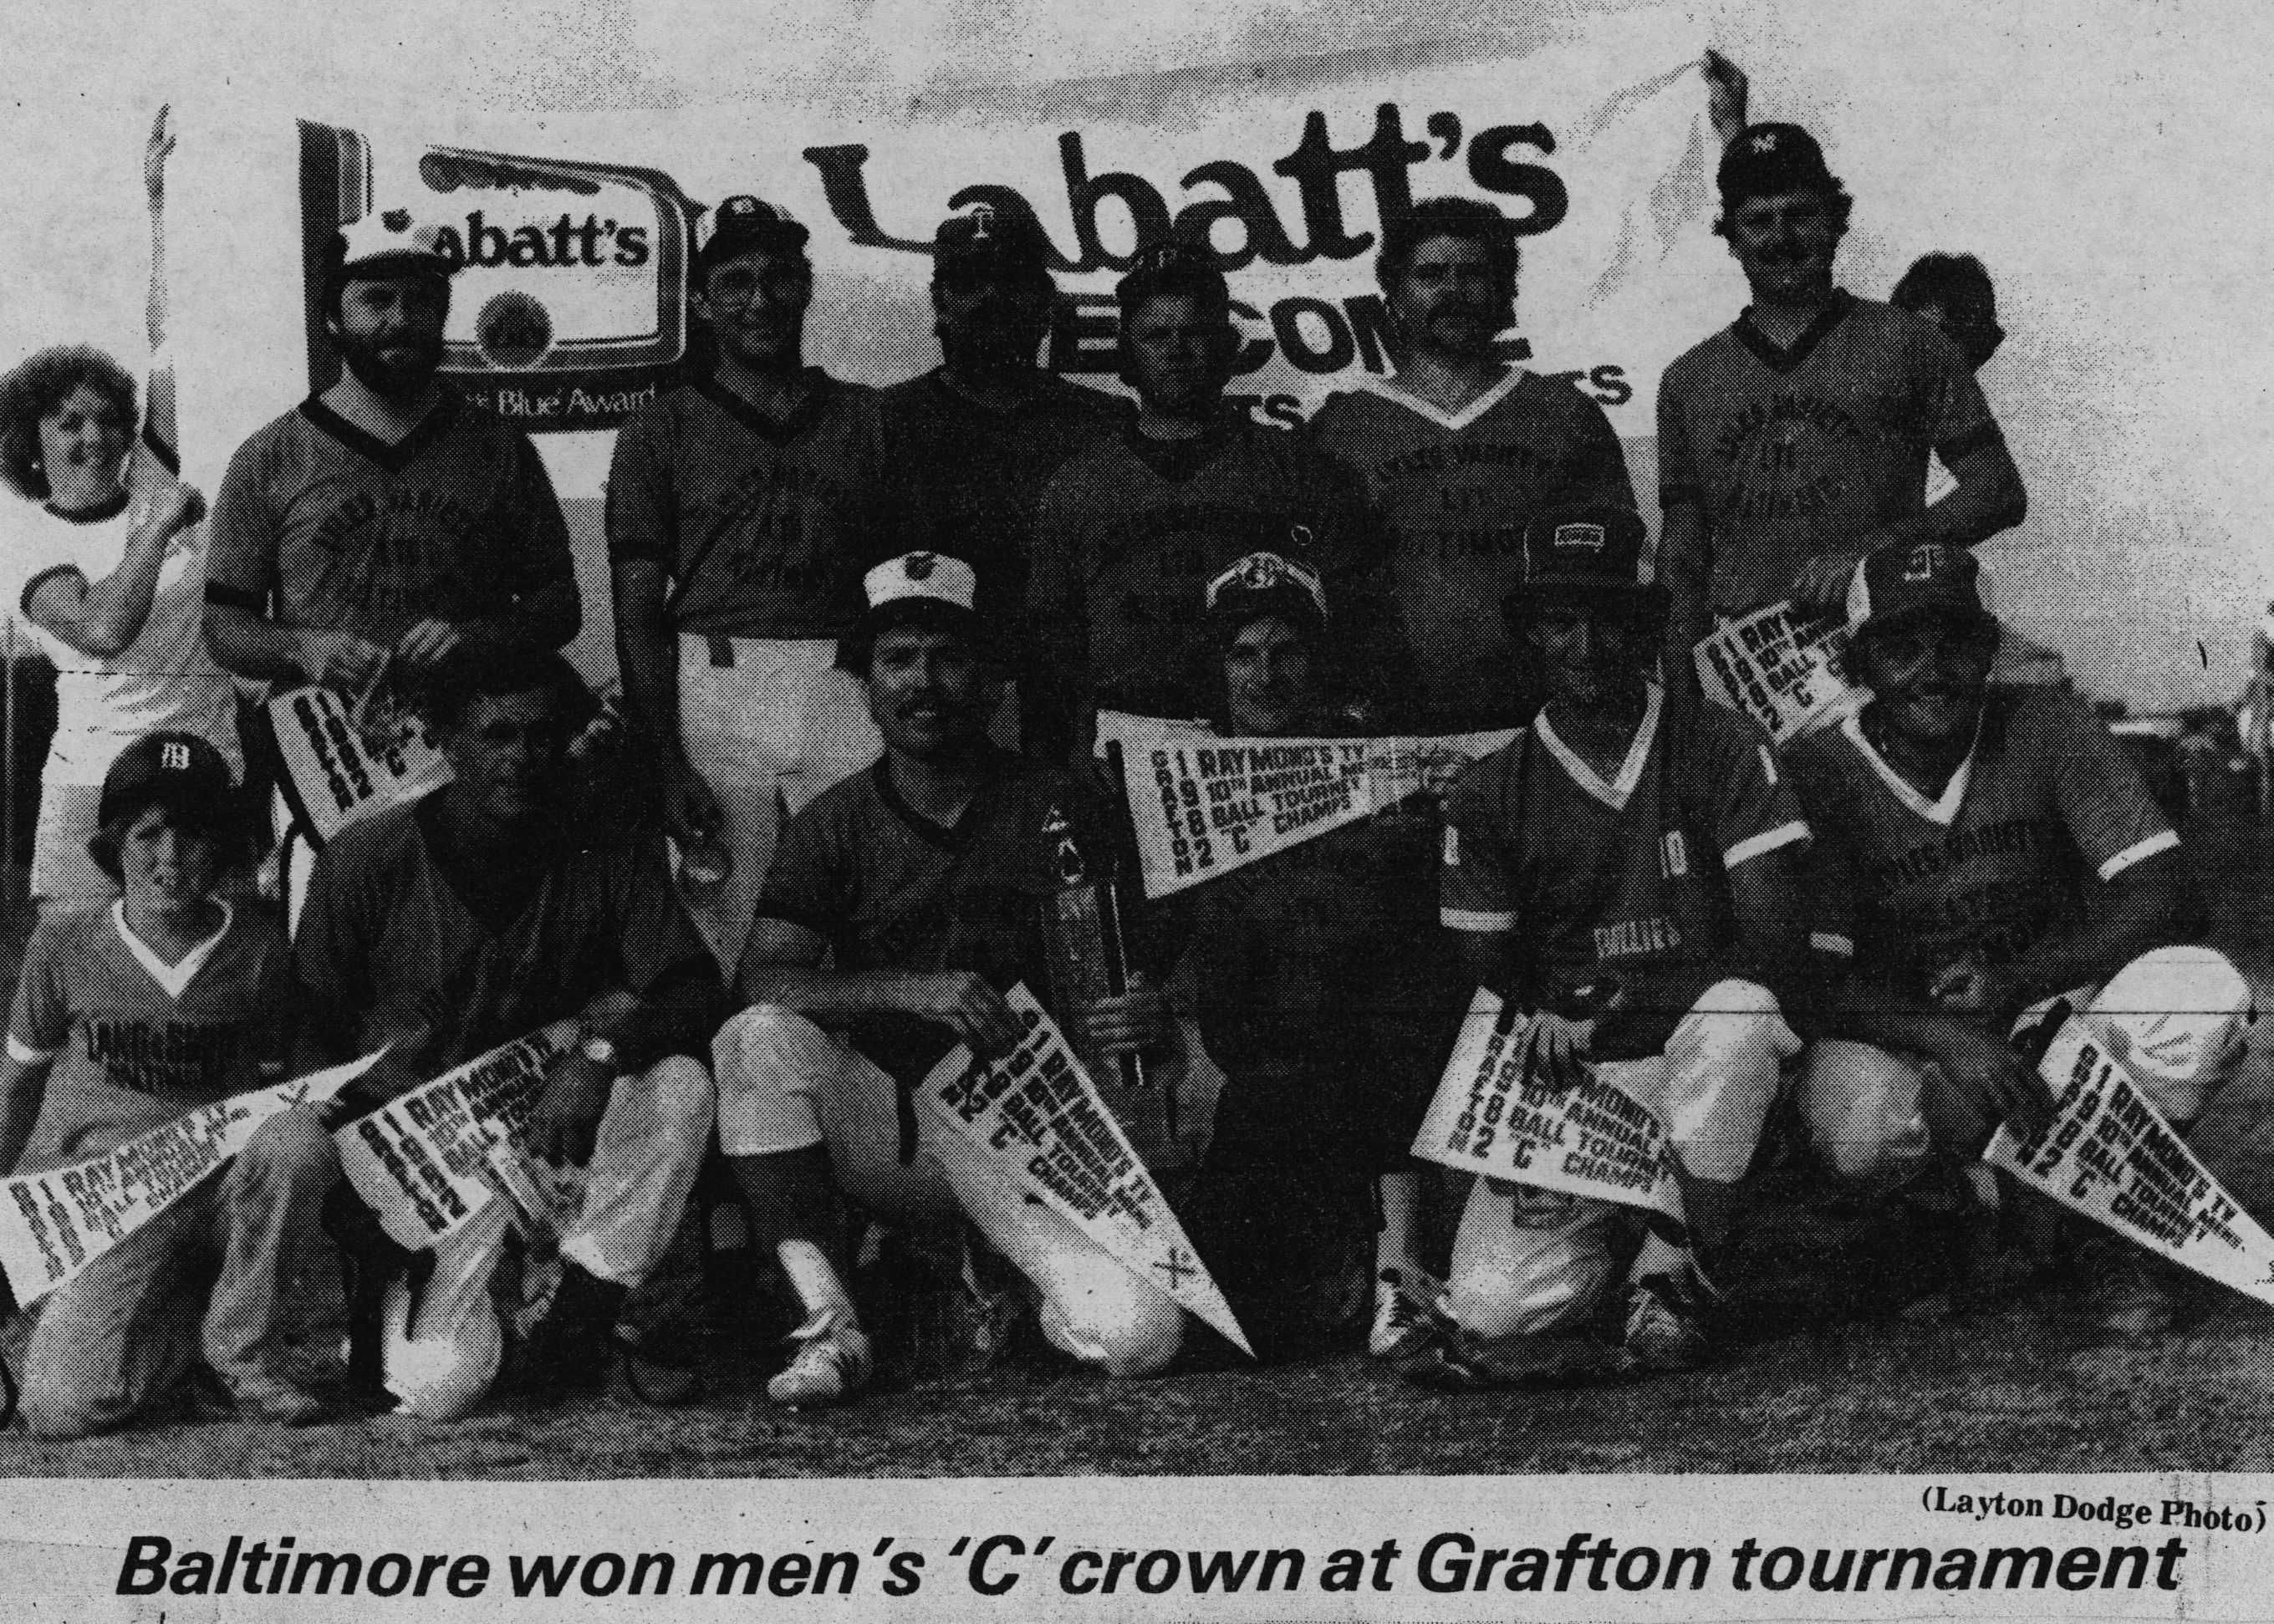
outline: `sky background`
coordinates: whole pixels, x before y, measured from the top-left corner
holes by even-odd
[[[2260,537],[2270,462],[2263,422],[2274,339],[2256,295],[2274,243],[2274,149],[2265,92],[2274,47],[2244,6],[2198,3],[1948,4],[1942,0],[1765,5],[1732,3],[1676,9],[1751,74],[1755,116],[1796,119],[1818,131],[1859,207],[1842,263],[1846,285],[1880,297],[1911,258],[1931,248],[1977,252],[1996,274],[2008,342],[1983,376],[2032,492],[2031,519],[1984,553],[2005,612],[2066,653],[2081,686],[2150,707],[2228,699],[2244,675],[2249,630],[2274,591],[2274,556]],[[138,199],[140,140],[157,102],[170,98],[206,121],[380,118],[403,109],[514,120],[788,100],[845,123],[991,94],[982,87],[1243,64],[1331,53],[1525,48],[1560,14],[1639,9],[1613,3],[1541,8],[1457,0],[1238,5],[1178,0],[1087,7],[1027,0],[879,0],[804,5],[400,1],[386,7],[38,5],[9,4],[12,115],[0,155],[1,222],[12,272],[0,310],[0,365],[58,339],[87,340],[139,360],[144,234]],[[175,231],[230,230],[227,204],[209,197]],[[1745,297],[1734,266],[1728,271],[1730,314]]]

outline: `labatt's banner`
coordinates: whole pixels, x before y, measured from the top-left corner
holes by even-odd
[[[460,1231],[493,1200],[501,1184],[525,1213],[542,1221],[552,1213],[552,1201],[523,1172],[516,1143],[542,1088],[546,1070],[576,1041],[576,1022],[559,1022],[489,1051],[335,1132],[346,1178],[397,1244],[414,1250],[430,1247]]]
[[[280,786],[300,825],[324,844],[346,826],[418,799],[450,780],[451,768],[415,717],[397,706],[372,707],[358,719],[341,696],[320,686],[290,689],[269,699],[267,708],[282,767]]]
[[[1441,792],[1471,762],[1510,742],[1514,729],[1442,737],[1225,739],[1200,723],[1160,720],[1108,711],[1097,718],[1099,753],[1119,752],[1126,798],[1138,838],[1146,895],[1155,898],[1189,888],[1379,812],[1415,793]]]
[[[2063,1024],[2039,1064],[2039,1073],[2054,1093],[2056,1109],[2040,1134],[2025,1139],[2001,1126],[1984,1158],[2064,1205],[2089,1215],[2152,1251],[2260,1301],[2274,1305],[2274,1239],[2248,1215],[2198,1161],[2088,1019],[2073,1017]]]
[[[609,428],[643,404],[700,333],[688,322],[689,252],[720,198],[746,192],[787,207],[811,229],[817,286],[806,327],[808,359],[855,382],[893,383],[937,363],[928,291],[932,235],[943,216],[978,203],[1030,207],[1050,237],[1060,297],[1043,357],[1053,371],[1111,387],[1118,370],[1114,285],[1141,249],[1171,237],[1208,244],[1231,280],[1243,342],[1231,389],[1262,419],[1295,422],[1326,395],[1392,371],[1374,264],[1383,227],[1424,199],[1457,194],[1493,202],[1510,218],[1523,253],[1517,322],[1502,339],[1505,355],[1573,381],[1603,404],[1638,458],[1637,490],[1650,493],[1654,380],[1671,357],[1731,318],[1740,297],[1710,226],[1717,144],[1706,123],[1699,27],[1669,8],[1559,23],[1534,50],[1452,47],[1401,66],[1384,58],[1315,57],[1052,84],[958,86],[901,109],[858,117],[772,94],[743,103],[505,121],[471,116],[408,124],[400,108],[311,114],[297,146],[295,312],[305,311],[306,377],[278,383],[250,420],[214,425],[239,438],[297,393],[336,375],[316,293],[323,241],[343,219],[398,209],[448,230],[464,259],[453,291],[447,366],[462,387],[531,431]],[[215,292],[252,320],[257,273]]]
[[[1136,1277],[1156,1287],[1252,1356],[1252,1348],[1175,1215],[1061,1031],[1022,984],[1011,989],[1006,1001],[1027,1028],[1027,1038],[1012,1054],[992,1064],[977,1061],[967,1047],[959,1046],[929,1073],[915,1094],[936,1123],[1012,1176],[1032,1197],[1070,1219]]]
[[[1680,1220],[1683,1212],[1672,1154],[1656,1116],[1620,1083],[1637,1079],[1645,1068],[1664,1066],[1662,1056],[1586,1067],[1585,1081],[1565,1091],[1525,1077],[1522,1042],[1528,1019],[1487,989],[1479,989],[1431,1107],[1411,1147],[1412,1154],[1461,1170],[1552,1191],[1656,1210]]]
[[[1725,624],[1697,644],[1692,655],[1703,691],[1708,698],[1757,722],[1778,745],[1837,718],[1861,703],[1864,695],[1848,682],[1843,662],[1848,635],[1837,620],[1803,616],[1788,603],[1779,603]]]
[[[49,1170],[0,1179],[0,1266],[15,1304],[25,1305],[74,1280],[98,1259],[191,1193],[245,1146],[260,1125],[287,1109],[328,1101],[380,1059],[378,1052],[355,1062],[196,1108],[102,1155]]]

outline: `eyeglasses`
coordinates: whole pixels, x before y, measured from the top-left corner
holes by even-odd
[[[713,307],[733,310],[748,306],[762,289],[770,301],[794,301],[809,282],[809,274],[800,267],[772,267],[762,272],[730,266],[713,272],[706,282],[704,297]]]

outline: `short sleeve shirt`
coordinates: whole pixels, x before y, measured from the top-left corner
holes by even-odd
[[[258,911],[227,909],[222,929],[175,966],[166,966],[125,926],[123,904],[115,902],[46,912],[33,933],[19,981],[9,1027],[8,1051],[20,1064],[51,1061],[45,1099],[26,1165],[58,1162],[94,1153],[172,1116],[260,1086],[264,1065],[283,1060],[291,974],[286,944],[275,924]]]
[[[596,996],[614,989],[642,995],[673,971],[709,958],[678,904],[659,837],[628,837],[559,853],[519,915],[500,930],[488,929],[463,901],[432,854],[425,820],[439,814],[432,798],[344,830],[320,853],[292,951],[297,983],[312,1020],[357,1055],[390,1041],[410,1071],[430,1078],[554,1020],[573,1018]]]
[[[2051,688],[1992,688],[1973,748],[1939,797],[1931,799],[1901,777],[1871,745],[1858,717],[1787,746],[1787,764],[1819,838],[1811,861],[1818,869],[1813,893],[1824,902],[1818,945],[1855,953],[1859,970],[1919,996],[1938,972],[1969,956],[1992,965],[2011,962],[2056,927],[2077,918],[2092,887],[2180,843],[2121,747],[2074,696]]]
[[[1777,347],[1744,316],[1676,358],[1660,379],[1657,409],[1660,507],[1695,503],[1703,517],[1711,553],[1711,604],[1731,614],[1783,599],[1800,568],[1811,557],[1924,510],[1929,453],[1950,464],[2003,438],[1974,375],[1956,349],[1935,327],[1901,310],[1842,293],[1789,350]]]
[[[810,394],[787,418],[773,419],[712,378],[674,389],[619,431],[607,486],[606,526],[612,560],[645,560],[659,566],[671,582],[667,604],[674,628],[689,634],[782,640],[835,638],[859,614],[862,575],[869,566],[897,553],[885,505],[885,462],[875,390],[835,380],[812,369]]]
[[[1050,995],[1041,909],[1059,884],[1052,865],[1057,841],[1043,832],[1054,812],[1064,816],[1094,872],[1111,848],[1110,831],[1094,801],[1065,772],[995,755],[990,775],[953,829],[935,824],[910,809],[894,789],[885,761],[825,791],[786,824],[756,912],[804,927],[830,943],[835,969],[848,972],[888,968],[925,973],[965,969],[983,975],[1000,991],[1021,981],[1046,1003]],[[856,1023],[854,1039],[865,1054],[905,1080],[915,1080],[954,1046],[956,1039],[944,1025],[877,1015]]]
[[[1607,782],[1559,738],[1545,712],[1515,742],[1472,765],[1449,796],[1440,886],[1441,921],[1450,929],[1482,934],[1517,933],[1550,999],[1589,984],[1616,983],[1657,1041],[1701,991],[1721,975],[1737,939],[1722,877],[1732,869],[1809,838],[1811,828],[1762,734],[1749,721],[1713,707],[1694,707],[1679,743],[1668,737],[1661,694],[1651,688],[1644,719],[1617,775]]]
[[[268,598],[278,621],[298,628],[345,631],[389,646],[418,620],[494,618],[532,591],[574,577],[567,527],[542,462],[525,434],[479,409],[448,397],[404,440],[392,446],[351,425],[316,398],[253,433],[233,455],[214,508],[208,582],[224,592]]]
[[[1517,370],[1461,411],[1449,414],[1386,383],[1331,397],[1311,419],[1308,431],[1321,449],[1360,474],[1392,561],[1394,590],[1412,651],[1418,688],[1415,725],[1428,733],[1455,733],[1521,726],[1530,714],[1516,693],[1517,651],[1502,605],[1521,575],[1523,532],[1536,513],[1582,502],[1635,508],[1634,493],[1620,442],[1602,409],[1570,382]]]

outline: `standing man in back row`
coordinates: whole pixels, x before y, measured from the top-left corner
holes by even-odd
[[[333,241],[324,290],[326,327],[344,366],[336,382],[252,435],[232,456],[213,509],[204,635],[218,665],[238,675],[288,684],[318,683],[354,697],[393,662],[418,673],[466,643],[556,649],[576,636],[582,617],[567,528],[543,463],[525,433],[451,395],[438,379],[455,259],[441,248],[436,229],[390,209],[351,222]],[[309,854],[292,851],[286,861],[287,905],[296,917]]]
[[[836,639],[857,613],[862,564],[883,528],[885,463],[875,392],[835,380],[802,361],[802,327],[814,288],[806,227],[754,196],[727,198],[694,264],[695,304],[717,339],[716,372],[673,390],[620,431],[611,467],[606,515],[618,650],[628,710],[659,763],[666,825],[679,849],[696,922],[724,969],[735,965],[772,852],[779,816],[875,757],[881,748],[856,680],[834,668]]]
[[[1310,421],[1310,434],[1323,451],[1361,473],[1392,550],[1397,595],[1416,665],[1415,732],[1449,733],[1526,726],[1539,703],[1515,678],[1523,668],[1500,605],[1519,575],[1525,524],[1538,511],[1600,503],[1632,509],[1636,503],[1620,442],[1600,405],[1570,383],[1508,365],[1495,353],[1496,336],[1512,318],[1518,256],[1510,222],[1493,206],[1465,198],[1427,199],[1386,229],[1375,269],[1394,324],[1397,377],[1329,397]]]
[[[1745,274],[1753,300],[1736,321],[1675,359],[1661,379],[1657,408],[1663,526],[1660,573],[1672,594],[1668,655],[1675,682],[1692,683],[1690,650],[1714,622],[1791,598],[1804,607],[1835,608],[1856,562],[1872,549],[1900,543],[1972,546],[2022,520],[2027,501],[2019,475],[1966,358],[1928,322],[1836,287],[1833,264],[1854,201],[1828,170],[1815,139],[1793,124],[1760,124],[1746,127],[1729,146],[1718,171],[1722,212],[1716,227]],[[1957,488],[1930,508],[1924,499],[1930,452],[1950,470]]]

